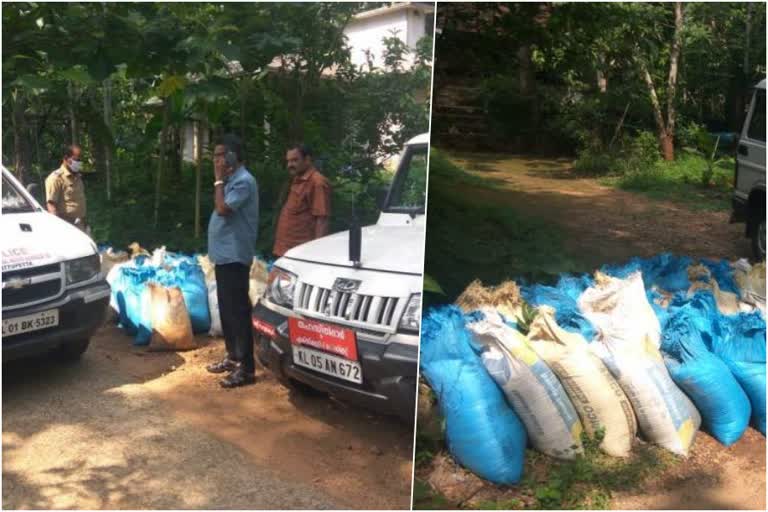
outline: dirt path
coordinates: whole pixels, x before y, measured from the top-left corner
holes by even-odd
[[[692,211],[685,207],[600,185],[596,180],[574,177],[570,170],[570,161],[473,154],[457,156],[454,160],[469,171],[494,181],[498,185],[495,190],[475,189],[472,194],[483,194],[487,199],[531,215],[544,218],[563,227],[568,235],[564,241],[569,252],[576,254],[583,263],[593,268],[605,263],[623,262],[634,256],[646,257],[667,251],[690,256],[733,259],[750,256],[749,243],[743,236],[743,225],[728,224],[729,212]],[[766,439],[751,427],[735,445],[725,448],[704,432],[698,434],[689,459],[639,486],[635,491],[616,494],[610,506],[614,509],[766,509]]]
[[[560,225],[567,231],[566,249],[590,266],[626,261],[633,256],[647,257],[667,251],[690,256],[734,259],[751,256],[743,224],[728,224],[729,212],[694,211],[685,206],[651,199],[641,195],[601,185],[596,180],[574,176],[569,159],[547,159],[487,154],[458,155],[453,160],[469,171],[495,182],[498,189],[472,191],[487,197],[488,201],[498,201],[524,213],[543,218]]]
[[[268,375],[255,386],[229,391],[219,389],[216,377],[205,372],[204,365],[222,356],[222,342],[201,339],[207,346],[187,353],[149,353],[131,347],[130,340],[116,326],[100,329],[81,363],[66,367],[47,358],[16,362],[3,368],[3,508],[172,508],[271,509],[295,508],[409,508],[410,499],[412,440],[411,429],[392,419],[379,417],[323,397],[295,396]]]

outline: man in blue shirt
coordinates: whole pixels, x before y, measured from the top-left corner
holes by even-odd
[[[207,367],[208,371],[215,373],[231,372],[220,383],[225,389],[255,383],[255,367],[253,341],[250,321],[251,307],[249,296],[249,272],[255,253],[255,246],[258,234],[258,187],[255,179],[242,163],[242,145],[234,135],[227,135],[215,146],[213,158],[215,179],[214,188],[215,207],[210,219],[208,230],[208,245],[209,257],[214,265],[220,314],[227,353],[224,359]]]

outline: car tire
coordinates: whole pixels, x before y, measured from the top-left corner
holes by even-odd
[[[752,249],[754,257],[759,261],[764,261],[766,257],[766,222],[764,214],[759,220],[757,225],[754,229],[752,234],[751,241]]]
[[[73,362],[78,361],[87,349],[90,342],[89,338],[70,341],[60,346],[58,350],[58,355],[60,359],[66,362]]]

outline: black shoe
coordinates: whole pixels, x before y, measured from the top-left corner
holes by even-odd
[[[206,370],[211,373],[217,374],[227,372],[233,372],[238,368],[238,364],[234,361],[226,357],[220,361],[216,363],[211,364],[206,367]]]
[[[233,388],[253,384],[257,381],[254,373],[247,372],[241,368],[238,368],[225,378],[219,382],[223,388]]]

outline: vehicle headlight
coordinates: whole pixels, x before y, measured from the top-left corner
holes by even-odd
[[[297,276],[292,273],[277,267],[273,267],[272,271],[269,273],[266,294],[267,298],[274,303],[287,307],[293,307],[293,299]]]
[[[399,324],[399,329],[417,334],[418,334],[420,328],[421,312],[421,293],[411,295]]]
[[[67,285],[75,283],[89,280],[96,276],[100,271],[100,257],[97,253],[93,255],[65,262],[65,267],[66,281]]]

